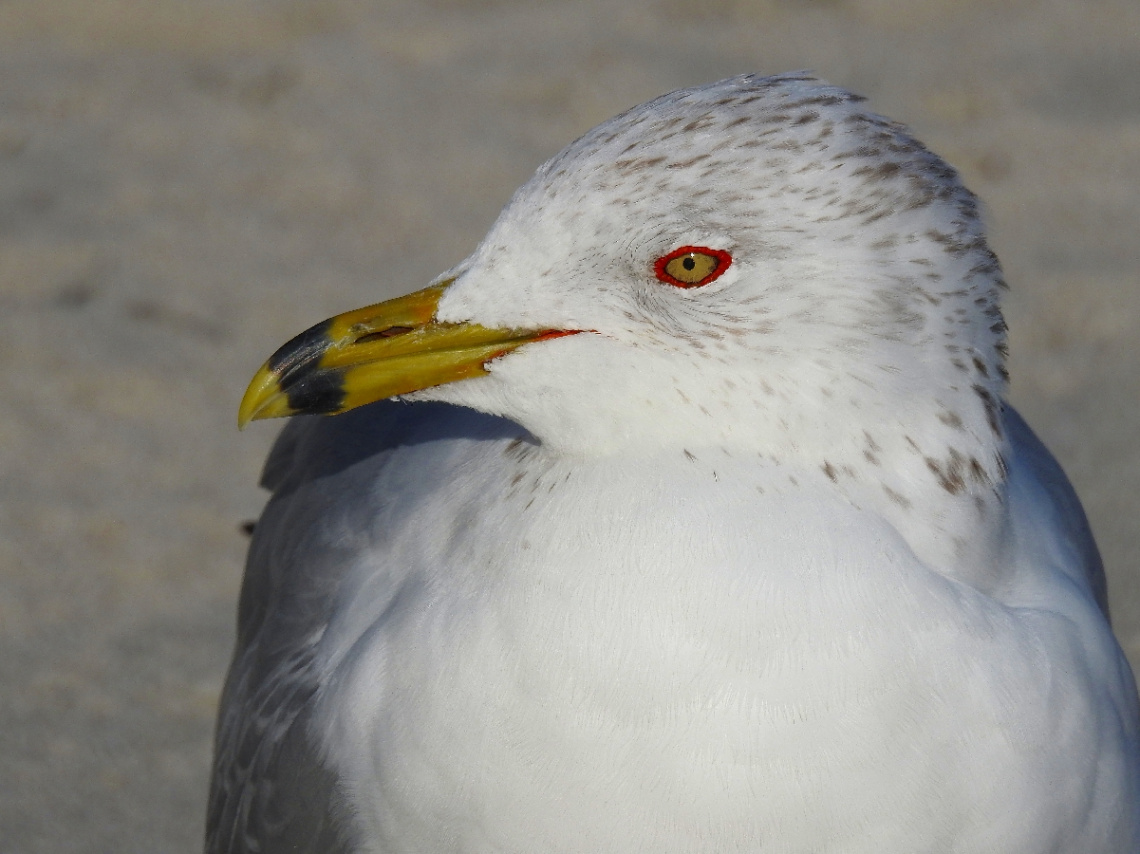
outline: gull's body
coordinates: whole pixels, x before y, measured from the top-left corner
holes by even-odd
[[[1101,564],[1078,502],[1060,469],[1013,410],[1005,406],[999,269],[958,176],[896,126],[863,111],[850,95],[799,76],[737,79],[664,97],[600,126],[545,166],[521,189],[480,248],[432,294],[431,326],[583,332],[520,338],[480,376],[416,391],[412,399],[289,425],[270,458],[264,483],[275,493],[255,532],[241,604],[238,646],[220,715],[207,851],[289,852],[909,852],[1131,854],[1140,849],[1140,729],[1134,680],[1106,621]],[[732,260],[698,288],[670,287],[653,263],[694,245]],[[302,368],[270,360],[292,412],[307,398],[286,384]]]

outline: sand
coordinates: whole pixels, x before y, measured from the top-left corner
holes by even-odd
[[[1108,566],[1117,632],[1132,661],[1140,665],[1140,238],[1140,5],[1133,0],[1026,2],[863,0],[551,2],[371,2],[343,0],[6,0],[0,4],[0,677],[0,854],[194,851],[200,847],[213,716],[233,638],[233,616],[246,542],[238,527],[264,504],[256,475],[278,425],[235,431],[236,405],[252,371],[285,338],[332,313],[415,289],[469,253],[513,190],[540,162],[597,122],[658,93],[742,72],[808,69],[862,92],[960,168],[983,200],[1010,283],[1012,397],[1066,466],[1084,501]]]

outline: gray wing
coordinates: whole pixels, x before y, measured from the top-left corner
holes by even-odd
[[[1053,536],[1071,545],[1075,550],[1085,579],[1106,618],[1109,614],[1106,579],[1101,558],[1083,508],[1075,491],[1058,462],[1015,409],[1007,403],[1004,409],[1004,421],[1012,452],[1012,464],[1035,481],[1048,500],[1049,530]]]
[[[329,854],[351,850],[342,830],[349,824],[336,779],[321,761],[310,727],[311,712],[323,684],[315,653],[340,584],[363,543],[350,533],[370,531],[369,503],[354,500],[372,485],[392,456],[407,446],[458,439],[485,441],[508,440],[520,435],[521,428],[504,420],[442,404],[382,402],[334,418],[304,417],[289,422],[273,447],[263,472],[262,485],[273,492],[251,539],[238,611],[237,643],[219,709],[215,740],[215,755],[207,819],[205,854],[235,854],[239,852]]]

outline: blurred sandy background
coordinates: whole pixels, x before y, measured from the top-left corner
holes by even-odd
[[[511,192],[542,161],[599,120],[665,91],[742,72],[808,68],[870,96],[876,109],[901,120],[961,169],[988,206],[994,241],[1011,283],[1013,398],[1062,460],[1084,500],[1108,565],[1118,634],[1135,664],[1140,662],[1140,46],[1140,4],[1133,0],[937,0],[636,0],[576,3],[308,0],[1,0],[0,5],[0,770],[0,854],[194,851],[200,848],[213,713],[227,661],[245,541],[237,526],[260,511],[257,472],[277,425],[235,431],[236,404],[252,371],[285,338],[334,312],[417,288],[470,252]]]

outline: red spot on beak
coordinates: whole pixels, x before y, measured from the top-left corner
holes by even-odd
[[[538,335],[527,343],[533,343],[578,334],[585,330],[549,330]],[[498,358],[512,351],[515,347],[511,347],[495,353],[490,356],[487,360],[483,362],[484,366]]]
[[[543,333],[534,339],[534,341],[543,341],[578,334],[583,330],[551,330]]]

